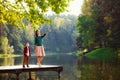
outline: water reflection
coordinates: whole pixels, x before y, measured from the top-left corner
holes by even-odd
[[[42,64],[51,65],[63,65],[64,71],[62,73],[61,80],[76,80],[76,75],[74,74],[75,72],[74,70],[78,68],[76,68],[77,58],[75,56],[65,55],[55,55],[53,56],[46,56],[43,61]],[[49,75],[57,75],[57,73],[55,72],[36,72],[34,73],[33,71],[32,76],[35,80],[57,80],[57,76],[48,76]],[[10,59],[13,59],[13,61],[8,60],[9,58],[1,58],[0,61],[1,66],[8,66],[8,64],[9,66],[16,65],[21,65],[22,68],[23,57],[17,57],[13,58]],[[3,80],[9,80],[7,79],[12,80],[14,80],[16,76],[17,75],[11,74],[5,74],[1,76],[0,74],[0,80],[2,79]],[[20,75],[20,80],[27,80],[28,78],[28,73],[24,73]],[[32,64],[36,64],[36,57],[34,56],[32,56],[29,61],[31,65]],[[11,65],[9,64],[11,64],[13,65]],[[45,76],[46,74],[47,76]]]
[[[9,65],[10,66],[14,65],[14,58],[10,57],[8,58],[1,58],[0,61],[0,66],[4,66]]]
[[[91,60],[84,58],[83,59],[79,58],[78,63],[78,70],[82,72],[78,75],[82,75],[80,76],[78,76],[78,80],[119,80],[120,72],[119,68],[120,68],[119,60],[109,61],[99,61]]]
[[[71,55],[55,55],[53,56],[46,56],[43,61],[42,64],[53,65],[63,65],[64,70],[63,71],[61,76],[61,80],[119,80],[120,70],[119,71],[120,64],[120,60],[118,60],[107,62],[100,61],[90,60],[81,56],[82,57],[78,57]],[[2,66],[6,66],[21,65],[22,68],[23,57],[21,56],[22,57],[8,58],[1,58],[0,61],[0,65]],[[54,76],[44,76],[47,75],[56,75],[56,73],[54,72],[33,72],[32,74],[32,78],[35,80],[56,80],[58,79]],[[0,74],[0,80],[14,80],[16,79],[16,75],[12,74]],[[27,73],[22,73],[20,76],[20,80],[27,80],[28,78],[28,73],[26,72]],[[34,56],[33,55],[30,59],[30,64],[36,64],[36,57]]]

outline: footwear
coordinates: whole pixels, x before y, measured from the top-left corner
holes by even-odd
[[[29,67],[29,65],[26,66]]]
[[[23,67],[24,68],[25,68],[24,64]]]

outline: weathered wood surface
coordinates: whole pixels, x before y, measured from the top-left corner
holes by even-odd
[[[57,71],[61,72],[63,69],[63,67],[59,65],[41,65],[40,67],[37,65],[29,65],[29,67],[23,68],[22,65],[17,65],[13,66],[0,66],[0,73],[13,73],[11,72],[15,73],[15,71],[22,72],[27,72],[32,71],[30,72],[35,71],[56,71],[59,72]]]
[[[21,65],[17,65],[13,66],[0,66],[0,73],[13,73],[17,75],[17,80],[18,80],[19,76],[20,73],[25,72],[29,72],[29,77],[31,80],[31,72],[42,71],[54,71],[58,72],[58,79],[60,80],[60,72],[64,71],[63,70],[63,67],[60,65],[40,65],[42,66],[34,65],[29,65],[29,67],[23,68],[23,66]]]

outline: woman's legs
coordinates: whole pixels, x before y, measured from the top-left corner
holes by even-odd
[[[42,61],[44,57],[45,56],[41,56],[41,58],[40,62],[42,62]]]
[[[37,64],[41,64],[42,60],[43,60],[44,56],[37,56]]]
[[[39,62],[40,60],[38,59],[40,59],[38,55],[37,58],[37,64],[41,63]]]

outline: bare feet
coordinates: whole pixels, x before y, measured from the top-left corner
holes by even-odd
[[[40,68],[41,64],[41,63],[37,63],[37,64]]]

